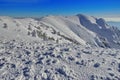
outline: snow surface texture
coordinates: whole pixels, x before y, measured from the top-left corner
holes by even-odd
[[[119,51],[120,45],[120,30],[114,27],[110,27],[102,18],[98,19],[94,17],[82,15],[83,14],[79,14],[75,16],[47,16],[39,19],[35,18],[14,18],[3,16],[0,17],[0,80],[120,80],[120,49]]]
[[[33,41],[29,43],[30,42],[22,42],[22,41],[18,43],[17,41],[9,41],[11,42],[2,43],[1,41],[0,46],[0,80],[120,80],[120,50],[118,49],[112,49],[96,48],[84,47],[78,46],[74,44],[59,44],[48,42],[39,42]]]

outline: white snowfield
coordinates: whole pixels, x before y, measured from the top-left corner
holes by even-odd
[[[101,18],[99,19],[91,16],[87,16],[80,14],[73,16],[48,16],[40,18],[15,18],[4,16],[0,16],[0,80],[120,80],[120,30],[115,27],[112,27],[104,22],[106,21]]]

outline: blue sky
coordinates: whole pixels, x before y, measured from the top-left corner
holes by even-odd
[[[38,17],[46,15],[74,15],[80,13],[88,15],[91,15],[99,17],[120,17],[120,0],[0,0],[0,16],[16,16],[20,17],[18,16],[25,17]]]

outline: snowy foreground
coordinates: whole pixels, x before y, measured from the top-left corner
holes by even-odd
[[[3,16],[0,16],[0,80],[120,80],[120,30],[115,27],[109,25],[101,18],[96,18],[91,16],[87,16],[80,14],[79,15],[71,16],[48,16],[40,18],[15,18]]]
[[[120,50],[118,49],[110,49],[85,47],[79,46],[81,45],[69,44],[59,44],[48,42],[38,42],[34,41],[30,42],[18,42],[13,40],[13,41],[4,42],[0,42],[0,80],[120,80]]]

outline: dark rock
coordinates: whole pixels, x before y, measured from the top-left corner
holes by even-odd
[[[96,68],[97,68],[101,65],[99,63],[95,63],[94,66]]]

